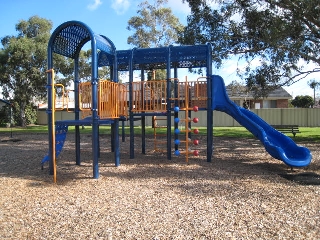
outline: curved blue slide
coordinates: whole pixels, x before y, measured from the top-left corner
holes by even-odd
[[[279,132],[254,113],[244,108],[237,106],[234,102],[230,100],[227,94],[224,82],[221,76],[212,75],[212,106],[213,110],[224,112],[233,117],[236,121],[247,129],[262,142],[267,152],[273,157],[282,161],[286,164],[292,167],[303,167],[308,166],[311,162],[312,156],[308,148],[299,146],[289,137]]]

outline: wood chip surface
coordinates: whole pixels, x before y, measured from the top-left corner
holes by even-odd
[[[291,169],[282,162],[269,156],[257,139],[214,138],[214,154],[210,163],[206,161],[205,137],[200,137],[200,145],[190,147],[200,151],[200,157],[190,157],[187,164],[184,156],[172,156],[172,160],[166,160],[166,153],[152,151],[154,147],[152,136],[147,138],[146,154],[141,154],[141,137],[135,137],[135,159],[129,159],[129,138],[124,142],[120,141],[121,153],[121,166],[114,167],[114,155],[111,151],[110,136],[101,134],[100,141],[101,152],[99,162],[100,179],[93,179],[91,144],[91,135],[81,134],[81,166],[75,165],[74,135],[69,133],[63,150],[57,160],[57,184],[53,184],[53,176],[48,174],[48,163],[42,171],[40,163],[48,150],[48,134],[30,134],[26,135],[14,133],[14,137],[22,141],[0,141],[0,239],[159,239],[320,239],[320,186],[316,178],[314,184],[291,181],[281,177],[285,174],[311,173],[320,176],[320,155],[319,144],[304,143],[313,153],[313,161],[309,167],[301,169]],[[9,137],[0,135],[0,140]]]

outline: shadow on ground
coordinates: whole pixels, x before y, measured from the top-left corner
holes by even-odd
[[[292,173],[286,174],[278,174],[282,177],[293,182],[297,183],[301,185],[320,185],[320,175],[312,172],[303,172],[305,173],[301,173],[293,174]]]

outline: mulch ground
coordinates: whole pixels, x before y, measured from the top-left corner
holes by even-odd
[[[147,137],[146,154],[141,154],[141,137],[135,137],[135,159],[129,159],[129,138],[124,142],[120,142],[121,150],[121,166],[114,167],[114,155],[111,151],[110,136],[104,134],[100,138],[101,153],[99,165],[100,179],[92,179],[91,135],[85,134],[81,135],[81,166],[75,165],[74,135],[69,134],[63,150],[57,161],[57,184],[53,184],[47,163],[42,171],[40,163],[48,150],[48,134],[14,134],[14,141],[8,136],[0,136],[0,239],[276,239],[317,239],[320,235],[320,153],[318,144],[310,143],[302,143],[313,153],[313,160],[310,166],[300,169],[292,169],[268,155],[259,141],[254,139],[214,138],[214,154],[211,162],[206,162],[205,137],[200,137],[200,145],[190,147],[199,150],[200,157],[190,156],[187,164],[184,156],[174,156],[168,161],[164,152],[154,151],[154,142],[152,137]]]

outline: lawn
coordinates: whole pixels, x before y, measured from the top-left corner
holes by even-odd
[[[219,137],[220,136],[226,137],[245,138],[254,138],[254,136],[247,130],[243,127],[214,127],[213,131],[215,136]],[[300,132],[294,138],[292,134],[285,134],[292,138],[297,142],[306,141],[320,142],[320,127],[300,127]],[[48,133],[48,128],[44,125],[35,125],[31,126],[27,126],[26,128],[17,127],[9,128],[0,128],[0,132],[1,136],[3,133],[10,134],[12,130],[12,134],[17,133]],[[100,133],[106,134],[110,134],[110,126],[100,126]],[[85,128],[80,127],[80,132],[82,133],[91,134],[91,126],[85,126]],[[150,127],[146,127],[146,135],[151,135],[154,133],[154,129]],[[206,135],[206,127],[199,127],[199,134]],[[135,134],[141,134],[141,127],[134,127]],[[166,132],[166,128],[159,128],[155,130],[157,130],[157,134]],[[75,127],[70,125],[69,132],[75,132]],[[125,133],[129,135],[130,127],[125,127]],[[121,133],[121,127],[120,129],[120,135]]]

